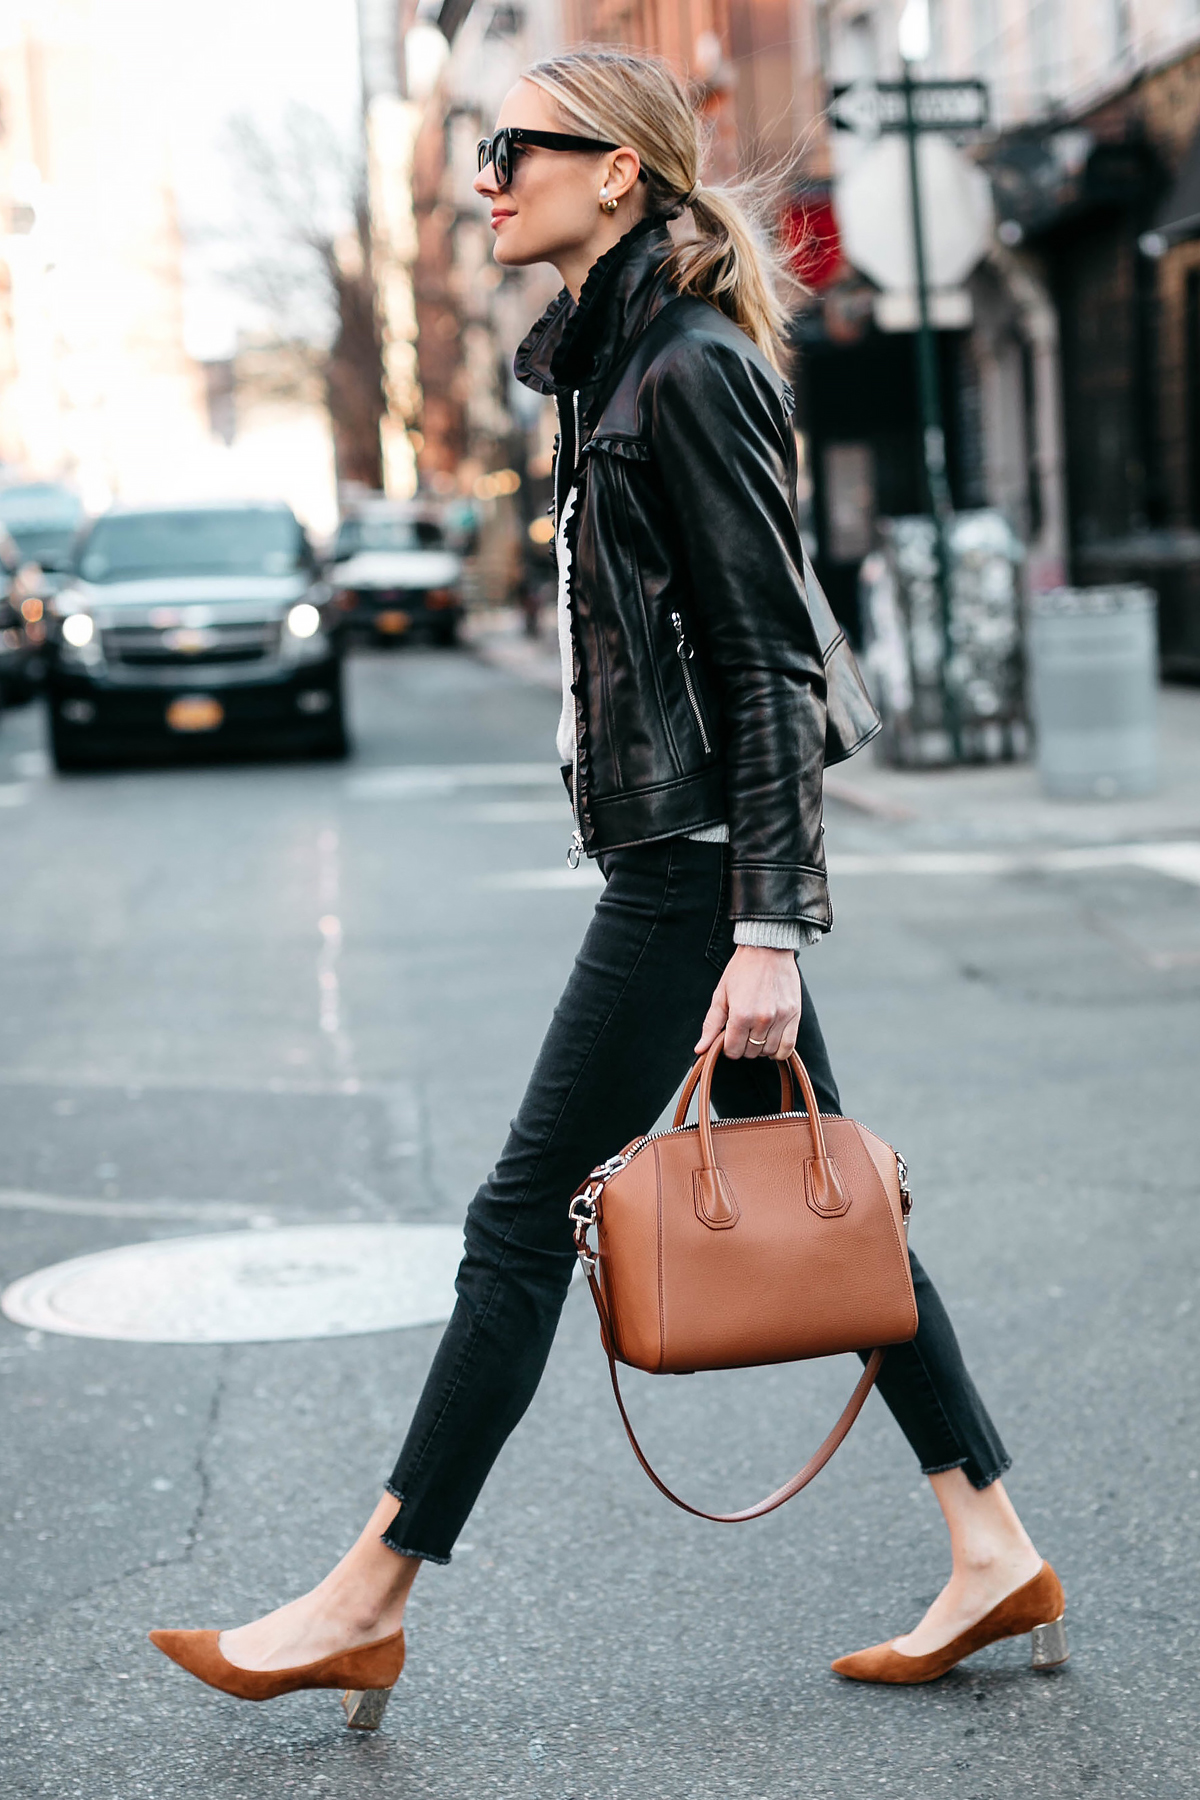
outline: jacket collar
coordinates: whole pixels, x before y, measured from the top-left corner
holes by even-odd
[[[591,267],[576,305],[565,286],[528,333],[515,355],[514,372],[518,380],[538,393],[551,394],[590,388],[602,382],[673,293],[662,265],[674,247],[664,219],[654,216],[640,221]]]

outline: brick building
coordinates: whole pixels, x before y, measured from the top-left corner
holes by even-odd
[[[957,506],[999,506],[1028,547],[1027,580],[1035,590],[1070,580],[1148,579],[1160,590],[1163,658],[1173,672],[1200,671],[1200,28],[1167,0],[1098,9],[1086,0],[932,0],[932,47],[922,77],[985,76],[992,96],[992,124],[963,147],[992,177],[998,231],[965,285],[963,317],[938,335],[951,485]],[[470,147],[522,62],[561,43],[588,39],[641,45],[669,56],[686,72],[710,124],[709,180],[769,167],[781,186],[782,221],[813,291],[797,310],[795,331],[802,440],[815,562],[836,607],[854,630],[857,570],[879,516],[922,509],[913,331],[881,328],[877,289],[840,254],[837,187],[865,146],[827,128],[825,109],[832,82],[892,80],[900,71],[895,28],[902,0],[540,0],[524,8],[502,0],[443,0],[442,23],[457,33],[443,84],[425,122],[438,151],[426,210],[441,234],[426,263],[447,306],[421,356],[459,410],[426,434],[429,467],[469,471],[521,462],[522,480],[541,481],[543,424],[523,416],[506,374],[511,345],[547,289],[539,276],[494,270],[470,188]]]

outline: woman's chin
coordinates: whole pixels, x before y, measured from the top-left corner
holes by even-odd
[[[498,264],[506,266],[523,266],[541,259],[536,253],[531,255],[523,249],[519,241],[515,242],[501,231],[496,237],[493,248],[493,260]]]

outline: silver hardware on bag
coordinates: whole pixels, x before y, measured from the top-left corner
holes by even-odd
[[[572,870],[579,869],[583,849],[583,841],[581,833],[577,827],[573,832],[567,854],[567,866]]]
[[[597,1257],[587,1244],[587,1232],[598,1220],[600,1199],[608,1179],[625,1167],[630,1159],[629,1155],[622,1153],[612,1157],[592,1170],[587,1183],[570,1203],[569,1216],[574,1226],[574,1240],[578,1256],[586,1274],[592,1276],[597,1266]]]
[[[899,1152],[895,1152],[903,1218],[907,1220],[912,1208],[913,1199],[909,1184],[907,1165],[903,1157]]]
[[[592,1170],[587,1182],[578,1199],[592,1202],[593,1208],[601,1197],[604,1186],[611,1177],[626,1167],[630,1158],[628,1154],[619,1153]],[[575,1217],[573,1201],[571,1217]]]
[[[597,1267],[597,1256],[587,1243],[587,1232],[597,1221],[597,1205],[590,1185],[572,1200],[568,1214],[574,1226],[574,1241],[578,1257],[586,1275],[591,1276]]]
[[[596,1223],[597,1215],[596,1202],[591,1198],[590,1192],[586,1191],[572,1199],[569,1211],[569,1217],[574,1224],[589,1228]]]

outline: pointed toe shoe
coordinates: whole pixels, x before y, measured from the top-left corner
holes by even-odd
[[[832,1664],[832,1671],[845,1678],[870,1683],[914,1685],[935,1681],[983,1647],[1002,1638],[1030,1634],[1032,1668],[1042,1670],[1059,1667],[1069,1656],[1063,1619],[1065,1603],[1062,1586],[1053,1568],[1045,1561],[1036,1575],[990,1610],[981,1620],[940,1649],[919,1657],[896,1651],[893,1640],[840,1658]]]
[[[247,1670],[228,1661],[219,1648],[219,1631],[155,1630],[149,1633],[150,1640],[164,1655],[210,1687],[240,1699],[258,1702],[309,1689],[341,1689],[347,1722],[353,1729],[376,1729],[404,1664],[405,1642],[403,1629],[388,1637],[296,1667],[266,1671]]]

